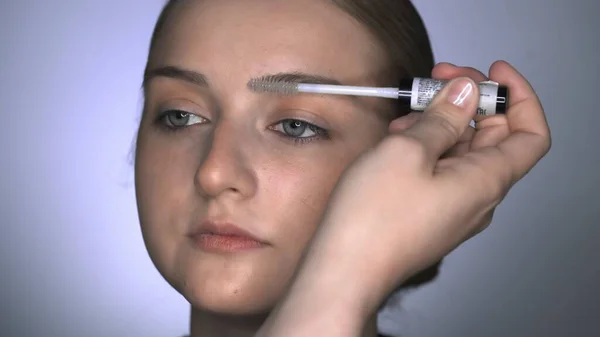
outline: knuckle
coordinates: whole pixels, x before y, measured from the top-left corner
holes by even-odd
[[[423,162],[426,158],[427,154],[427,150],[424,144],[414,137],[403,135],[399,135],[391,139],[390,146],[393,146],[396,150],[395,152],[400,154],[402,161],[408,164],[419,164]]]
[[[435,126],[435,132],[440,134],[438,136],[444,137],[449,141],[454,143],[457,142],[461,134],[459,127],[455,126],[453,122],[449,120],[446,113],[442,114],[439,110],[435,110],[437,111],[432,111],[425,116],[424,116],[430,124]]]
[[[489,211],[484,215],[479,223],[479,226],[477,226],[475,234],[478,234],[489,228],[492,222],[493,218],[494,211],[493,209]]]
[[[552,138],[550,134],[548,134],[544,139],[543,147],[544,153],[544,155],[548,153],[550,150],[552,146]]]
[[[507,192],[508,186],[510,186],[510,180],[509,175],[505,174],[497,175],[490,172],[483,172],[484,176],[481,180],[481,186],[484,190],[484,194],[488,196],[488,202],[494,205],[499,204],[504,198]]]
[[[481,165],[474,160],[469,163],[471,167],[468,171],[471,172],[472,177],[477,181],[475,188],[476,188],[478,195],[482,198],[481,202],[486,205],[498,205],[502,199],[504,199],[511,181],[511,175],[509,170],[503,170],[499,172],[495,169],[490,169]],[[464,159],[468,159],[468,156]]]
[[[488,78],[480,71],[472,67],[467,67],[463,68],[466,70],[466,76],[467,76],[476,82],[479,82],[488,80]]]
[[[491,199],[490,201],[496,204],[500,202],[504,197],[505,191],[505,183],[500,179],[496,179],[489,175],[484,180],[484,186]]]

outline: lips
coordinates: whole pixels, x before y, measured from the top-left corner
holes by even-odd
[[[262,248],[268,245],[265,241],[260,239],[248,231],[231,223],[223,222],[219,223],[211,221],[204,221],[197,229],[192,232],[189,236],[195,246],[206,252],[229,253],[247,251]]]

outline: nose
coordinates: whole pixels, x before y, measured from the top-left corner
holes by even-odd
[[[256,175],[250,164],[249,155],[244,149],[248,142],[244,137],[243,132],[239,132],[232,123],[222,119],[215,127],[212,131],[212,136],[208,138],[208,143],[205,148],[207,151],[197,171],[196,178],[196,183],[200,193],[206,196],[214,198],[224,194],[231,194],[238,198],[246,198],[254,194],[256,187]]]

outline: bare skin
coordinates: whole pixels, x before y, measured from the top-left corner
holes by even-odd
[[[305,96],[286,98],[252,93],[245,87],[250,79],[274,73],[300,72],[332,78],[344,84],[376,85],[376,80],[383,71],[386,59],[365,28],[336,7],[320,0],[284,1],[205,0],[184,2],[174,13],[149,61],[150,74],[145,85],[146,101],[137,143],[136,164],[136,190],[142,231],[150,256],[163,277],[191,303],[191,337],[216,336],[254,336],[262,325],[267,336],[279,336],[278,332],[291,327],[301,335],[335,335],[335,327],[308,322],[306,317],[343,318],[351,321],[341,325],[350,336],[376,336],[375,303],[381,303],[391,287],[458,245],[465,235],[488,225],[496,203],[469,208],[481,211],[477,216],[466,214],[471,221],[447,242],[437,241],[406,223],[399,216],[381,224],[383,230],[390,230],[389,238],[423,234],[424,241],[439,246],[434,253],[422,245],[409,252],[388,251],[413,258],[398,261],[384,254],[376,258],[396,266],[389,270],[374,270],[371,277],[344,288],[355,275],[347,275],[352,253],[343,258],[339,254],[358,251],[340,238],[359,236],[361,223],[349,223],[347,232],[339,210],[351,203],[362,205],[361,214],[373,214],[364,199],[349,200],[347,196],[354,193],[376,201],[380,198],[350,185],[333,190],[343,173],[346,181],[365,178],[369,165],[404,165],[385,162],[386,152],[394,151],[397,161],[423,148],[390,145],[379,151],[391,134],[429,144],[438,140],[445,151],[444,167],[475,150],[496,146],[510,137],[515,128],[531,127],[517,118],[495,117],[478,123],[478,131],[464,127],[466,113],[448,123],[456,128],[456,140],[422,136],[434,134],[440,118],[419,118],[417,113],[392,122],[380,111],[385,104],[375,99],[350,99],[339,97]],[[203,251],[188,235],[204,221],[232,223],[265,243],[260,249],[225,254]],[[433,77],[449,79],[464,75],[478,81],[485,77],[474,69],[442,64],[434,68]],[[497,70],[489,76],[510,83],[521,96],[531,100],[523,84]],[[415,196],[406,180],[391,182],[381,193],[397,187]],[[532,165],[543,149],[511,159]],[[328,298],[347,298],[344,308],[331,307]],[[435,150],[428,158],[428,165],[440,158]],[[406,229],[399,233],[390,229],[391,223]],[[504,185],[486,200],[507,191]],[[435,224],[453,230],[457,224]],[[190,72],[203,74],[190,81]],[[465,205],[472,205],[472,199],[464,199]],[[350,165],[359,158],[357,169]],[[346,177],[348,167],[354,176]],[[437,200],[434,194],[425,196]]]

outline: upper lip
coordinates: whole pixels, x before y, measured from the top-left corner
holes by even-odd
[[[230,222],[219,222],[215,221],[205,220],[192,232],[191,232],[190,236],[202,235],[203,234],[224,235],[244,237],[252,240],[266,244],[266,242],[254,235],[248,231]]]

